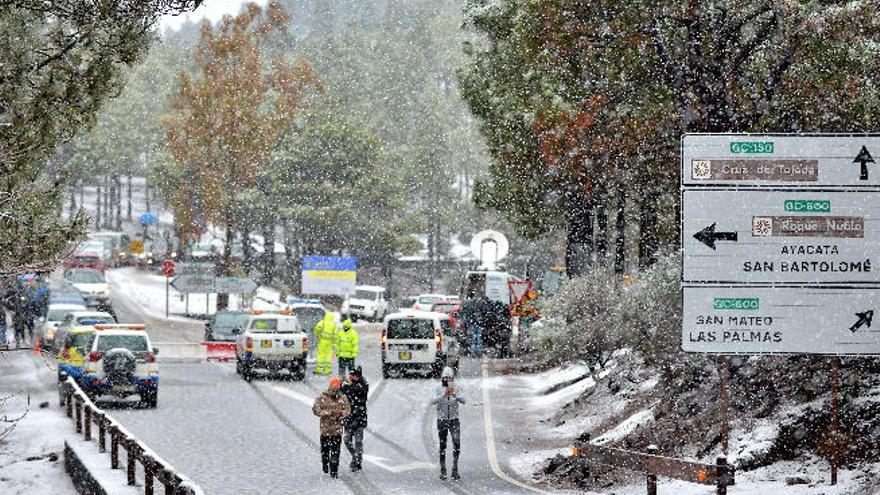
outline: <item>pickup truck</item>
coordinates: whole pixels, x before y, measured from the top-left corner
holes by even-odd
[[[304,380],[306,371],[308,348],[308,338],[301,328],[297,316],[271,313],[252,314],[243,329],[236,328],[232,331],[236,336],[236,370],[247,382],[253,378],[255,369],[274,371],[288,370],[295,380]]]

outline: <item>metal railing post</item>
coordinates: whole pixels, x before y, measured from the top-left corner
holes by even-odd
[[[75,395],[73,399],[74,400],[76,432],[78,433],[82,433],[82,402],[79,397]]]
[[[125,440],[127,456],[127,479],[128,485],[132,486],[136,484],[135,473],[135,463],[137,456],[137,447],[133,439],[127,438]]]
[[[72,395],[69,391],[65,391],[64,397],[65,397],[66,414],[69,418],[73,418],[73,412]],[[64,387],[67,387],[66,383]]]
[[[647,476],[647,495],[657,495],[657,475],[649,467],[646,474]],[[659,452],[659,448],[655,445],[652,444],[647,447],[648,454],[655,455]]]
[[[103,453],[106,452],[106,442],[105,438],[106,434],[106,419],[105,415],[101,412],[96,412],[96,416],[98,424],[98,431],[99,437],[98,441],[99,447],[99,452]]]
[[[144,455],[141,459],[144,471],[144,495],[153,495],[154,491],[154,469],[155,465],[152,458],[148,456]]]
[[[110,426],[111,452],[111,469],[118,469],[119,465],[119,433],[118,429],[115,424]]]
[[[87,442],[91,440],[91,432],[92,412],[92,407],[86,404],[84,407],[84,438]]]
[[[716,495],[727,495],[727,480],[729,476],[730,467],[728,466],[726,457],[722,456],[717,458],[716,463],[718,467],[718,481],[716,487]]]

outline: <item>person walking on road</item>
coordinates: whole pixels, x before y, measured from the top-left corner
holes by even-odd
[[[451,477],[455,480],[460,479],[458,468],[460,449],[460,441],[461,431],[459,417],[459,405],[465,402],[463,395],[454,388],[454,371],[449,367],[445,367],[441,375],[441,382],[434,391],[431,402],[437,406],[437,425],[439,440],[440,479],[444,481],[447,477],[446,464],[446,456],[447,434],[451,437],[453,445],[453,461]]]
[[[341,392],[348,398],[351,409],[351,413],[344,422],[344,443],[351,456],[350,468],[352,472],[360,471],[362,467],[363,451],[363,433],[368,424],[367,413],[367,404],[369,389],[369,384],[363,375],[361,366],[357,366],[352,369],[347,382],[342,385]]]
[[[349,319],[345,319],[342,330],[337,332],[335,344],[336,353],[339,363],[339,375],[344,378],[355,366],[355,361],[357,357],[359,348],[359,337],[357,331],[352,328],[352,321]]]
[[[317,375],[330,375],[332,371],[332,364],[333,350],[336,339],[337,328],[332,313],[328,312],[325,316],[316,326],[314,330],[315,336],[318,340],[316,364],[314,372]]]
[[[329,388],[316,398],[312,408],[313,414],[320,418],[320,439],[322,466],[324,473],[329,473],[332,478],[337,478],[344,419],[351,414],[351,408],[347,397],[340,392],[341,380],[337,377],[333,377],[329,383]]]

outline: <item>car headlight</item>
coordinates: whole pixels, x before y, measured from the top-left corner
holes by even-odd
[[[44,333],[46,337],[50,339],[54,338],[55,330],[55,329],[50,327],[46,329]]]
[[[102,294],[107,297],[110,297],[111,293],[111,289],[108,287],[103,290]]]

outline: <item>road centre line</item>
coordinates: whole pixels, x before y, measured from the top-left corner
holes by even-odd
[[[486,439],[486,449],[490,464],[493,471],[498,477],[507,482],[516,486],[535,493],[547,494],[551,493],[522,482],[511,477],[502,471],[498,462],[495,444],[492,416],[491,395],[489,387],[489,381],[488,360],[484,355],[482,365],[482,390],[484,421],[484,427]]]

